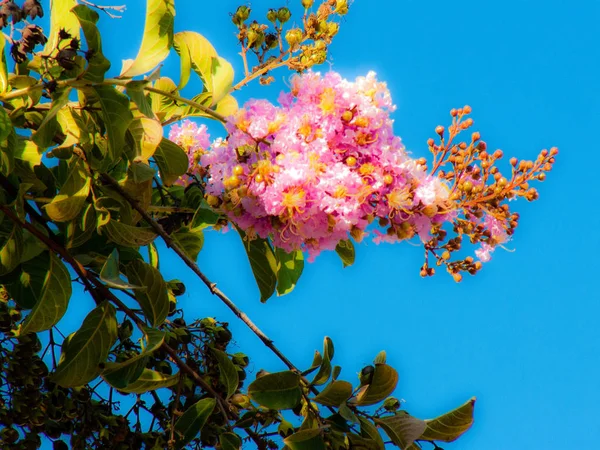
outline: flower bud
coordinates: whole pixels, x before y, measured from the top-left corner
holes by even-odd
[[[278,15],[276,10],[274,9],[269,9],[266,16],[267,18],[270,22],[275,23],[278,19]]]
[[[286,41],[290,47],[290,48],[294,48],[295,47],[302,41],[303,35],[302,30],[298,28],[294,28],[287,31],[285,37]]]
[[[281,7],[277,12],[277,17],[278,19],[282,24],[287,22],[291,17],[291,11],[286,7]]]
[[[308,9],[313,5],[314,1],[315,0],[301,0],[301,2],[302,6],[306,9]]]
[[[389,412],[395,411],[399,409],[401,405],[400,401],[397,398],[393,397],[388,397],[383,404],[383,408],[387,411],[391,411]]]
[[[334,12],[340,16],[346,15],[348,12],[348,1],[346,0],[337,0],[336,2],[336,6]]]
[[[241,19],[243,21],[247,20],[249,17],[251,9],[246,6],[239,6],[236,11],[236,15],[238,15]]]

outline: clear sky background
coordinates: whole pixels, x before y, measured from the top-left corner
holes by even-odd
[[[357,264],[344,270],[335,254],[321,254],[313,264],[307,264],[299,285],[292,294],[262,304],[239,238],[234,234],[208,233],[199,266],[235,301],[301,369],[309,366],[315,349],[321,349],[323,336],[330,335],[336,346],[335,362],[343,367],[341,377],[356,383],[358,371],[385,348],[389,361],[401,374],[396,396],[406,400],[405,409],[424,419],[454,408],[473,396],[477,397],[475,424],[465,436],[447,449],[475,450],[595,448],[600,439],[600,333],[597,324],[600,307],[598,279],[600,240],[597,196],[600,110],[599,1],[522,0],[449,2],[445,0],[355,0],[330,51],[331,67],[349,79],[373,69],[387,82],[396,105],[395,129],[414,156],[427,156],[426,142],[437,124],[448,125],[450,108],[471,104],[476,128],[492,149],[501,148],[508,157],[535,158],[540,149],[558,145],[561,152],[553,172],[539,188],[541,199],[533,204],[522,200],[512,206],[521,213],[520,225],[508,251],[497,250],[482,272],[456,285],[445,272],[424,280],[419,275],[423,249],[407,244],[357,245]],[[283,365],[177,260],[165,251],[160,263],[166,278],[181,278],[189,288],[180,301],[188,320],[209,315],[230,323],[240,350],[252,356],[252,369],[283,370]],[[234,1],[177,0],[176,30],[194,30],[204,34],[236,69],[236,81],[243,77],[231,14],[239,4]],[[144,1],[130,0],[122,20],[100,16],[105,52],[112,62],[135,57],[142,36]],[[240,103],[252,97],[274,100],[291,73],[281,70],[273,73],[278,83],[265,89],[255,83],[237,96]],[[67,332],[77,329],[85,313],[74,305],[91,306],[83,299],[73,305],[61,329]],[[262,15],[270,7],[280,7],[286,0],[255,0],[250,6]],[[161,73],[178,79],[178,63],[173,54]],[[190,84],[183,93],[193,97],[200,84]],[[300,0],[289,1],[297,19]],[[121,68],[116,63],[110,73],[116,75]]]

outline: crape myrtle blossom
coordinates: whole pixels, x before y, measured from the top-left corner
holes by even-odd
[[[206,191],[210,205],[217,206],[234,223],[250,236],[270,237],[274,245],[289,251],[298,249],[307,250],[312,259],[321,251],[334,249],[339,241],[351,237],[361,241],[369,224],[377,219],[384,223],[385,233],[376,232],[375,241],[396,241],[412,237],[416,232],[425,240],[432,222],[442,222],[446,217],[435,213],[446,203],[449,190],[441,180],[426,173],[423,166],[408,156],[399,137],[394,136],[390,114],[395,109],[386,85],[378,81],[373,71],[351,83],[332,71],[323,76],[318,73],[309,72],[292,79],[291,91],[280,95],[280,107],[263,100],[252,100],[227,121],[228,138],[205,153],[206,141],[190,146],[195,136],[204,140],[205,135],[189,123],[172,131],[172,139],[177,143],[188,142],[191,164],[200,155],[200,163],[208,172]]]
[[[169,139],[183,148],[187,152],[189,163],[189,168],[188,173],[193,174],[198,172],[200,158],[203,153],[208,150],[211,145],[210,138],[205,124],[198,126],[196,123],[189,120],[183,120],[180,125],[174,124],[171,128],[169,134]],[[191,180],[190,176],[184,175],[175,183],[183,186],[187,185]]]
[[[526,185],[528,181],[541,178],[551,169],[557,149],[543,150],[536,162],[523,161],[513,164],[513,179],[506,180],[493,164],[502,157],[500,150],[489,155],[478,133],[473,133],[471,143],[452,143],[458,134],[472,125],[472,119],[460,121],[471,112],[469,107],[451,111],[453,122],[446,142],[442,126],[435,128],[442,141],[437,146],[431,138],[427,143],[434,154],[433,169],[428,171],[426,160],[410,158],[399,136],[394,135],[391,114],[395,109],[387,85],[378,81],[373,71],[350,82],[333,71],[323,75],[310,71],[292,78],[290,91],[281,93],[278,106],[264,100],[251,100],[226,120],[228,139],[215,141],[210,147],[206,128],[188,121],[171,129],[170,138],[185,148],[190,156],[190,174],[203,181],[207,203],[222,213],[251,239],[255,237],[269,238],[275,246],[287,251],[298,250],[308,251],[310,261],[322,251],[335,249],[339,242],[351,238],[359,242],[371,231],[374,242],[395,242],[416,237],[422,241],[426,249],[426,262],[420,273],[425,276],[435,273],[427,261],[429,253],[460,281],[459,271],[474,273],[482,266],[469,257],[461,261],[447,261],[451,252],[460,250],[463,235],[468,235],[472,243],[481,244],[476,253],[481,262],[488,261],[494,247],[509,240],[518,221],[518,215],[510,212],[504,201],[523,196],[530,200],[537,198],[537,193]],[[451,224],[457,236],[446,242],[445,224]],[[435,172],[446,164],[451,164],[453,170]]]

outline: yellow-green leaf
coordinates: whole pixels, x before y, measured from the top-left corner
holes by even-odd
[[[355,258],[355,250],[352,241],[348,240],[341,240],[337,245],[335,250],[338,255],[342,261],[344,268],[350,266],[354,264]]]
[[[293,290],[302,273],[304,266],[304,257],[302,251],[298,250],[288,253],[282,249],[276,247],[275,254],[277,261],[277,294],[280,296],[288,294]]]
[[[76,157],[72,161],[69,174],[65,182],[58,193],[49,204],[45,205],[44,208],[49,217],[56,222],[66,222],[72,220],[77,217],[85,204],[91,188],[91,178],[85,170],[84,164],[81,159]]]
[[[135,290],[134,295],[146,317],[153,327],[157,327],[163,323],[167,316],[169,311],[169,303],[167,285],[159,271],[150,265],[140,260],[134,260],[127,265],[125,273],[130,283],[140,286],[144,286],[146,290]]]
[[[234,77],[234,71],[232,65],[222,57],[214,57],[212,60],[212,66],[211,70],[212,82],[211,90],[212,94],[212,106],[216,105],[219,101],[225,97],[229,92],[233,83]]]
[[[193,439],[198,435],[216,406],[216,400],[213,398],[205,398],[200,400],[188,408],[175,424],[175,431],[179,437],[176,443],[176,448],[180,449],[184,447]]]
[[[20,263],[23,251],[23,232],[22,227],[12,222],[6,216],[0,226],[0,276],[7,274],[13,271]]]
[[[8,80],[8,71],[7,67],[5,50],[6,40],[4,34],[0,33],[0,94],[4,94],[7,90],[9,85]]]
[[[427,427],[419,439],[434,441],[452,442],[457,439],[471,427],[473,423],[473,415],[476,398],[473,397],[463,405],[453,410],[434,419],[425,420]]]
[[[237,369],[227,354],[219,350],[212,348],[211,350],[217,361],[219,369],[219,380],[226,389],[226,400],[237,391],[239,380]]]
[[[95,82],[103,82],[105,73],[109,70],[111,65],[107,58],[103,55],[102,50],[101,38],[100,33],[96,25],[99,19],[98,13],[85,5],[78,5],[72,9],[79,22],[84,33],[88,50],[87,68],[81,78]]]
[[[362,387],[356,397],[356,404],[362,406],[366,406],[375,404],[385,399],[395,390],[398,380],[398,375],[396,370],[387,364],[375,364],[375,371],[371,383]]]
[[[114,362],[107,362],[101,375],[111,386],[120,389],[125,388],[133,382],[137,381],[138,377],[142,375],[143,371],[143,365],[136,376],[130,376],[135,373],[137,368],[133,367],[142,362],[162,345],[164,341],[165,333],[156,329],[143,328],[145,344],[140,353],[124,361],[116,363]]]
[[[179,230],[171,234],[171,237],[178,247],[184,251],[186,255],[194,261],[196,261],[197,257],[203,246],[204,240],[204,236],[202,230],[199,228],[191,229],[184,227]]]
[[[181,75],[178,89],[182,89],[188,82],[191,70],[193,70],[199,75],[203,82],[207,91],[212,92],[212,58],[217,56],[217,52],[207,39],[203,36],[196,32],[184,31],[175,34],[173,43],[175,49],[179,55],[181,60]]]
[[[353,389],[352,384],[346,381],[337,380],[326,386],[318,395],[314,397],[314,401],[323,405],[328,406],[336,407],[347,401],[351,397]]]
[[[168,375],[149,369],[144,369],[142,373],[134,382],[130,383],[125,387],[118,390],[128,393],[140,394],[162,388],[174,386],[179,381],[180,375],[179,373],[172,375]]]
[[[325,450],[326,446],[320,429],[305,429],[291,435],[284,440],[285,445],[292,450]]]
[[[43,51],[44,56],[50,54],[56,47],[59,41],[59,31],[62,29],[66,31],[74,38],[79,38],[80,26],[76,16],[71,11],[78,4],[77,0],[52,0],[51,5],[50,29],[47,35],[48,39]]]
[[[116,312],[114,308],[108,301],[104,301],[87,315],[81,327],[68,342],[68,345],[63,344],[63,351],[57,369],[51,376],[51,381],[63,387],[74,387],[83,385],[93,380],[100,372],[100,364],[105,361],[111,348],[117,337],[117,329]]]
[[[135,149],[136,153],[133,159],[137,159],[146,163],[154,154],[158,146],[162,142],[163,129],[160,123],[156,120],[145,117],[141,117],[133,120],[129,126],[129,130],[133,136],[135,144]]]
[[[248,394],[252,400],[267,408],[279,410],[291,409],[298,405],[301,399],[302,395],[300,384],[300,376],[293,372],[287,371],[264,375],[257,379],[248,386]]]
[[[127,290],[130,289],[139,289],[143,287],[131,284],[124,281],[121,277],[119,266],[119,254],[117,249],[115,248],[106,260],[100,272],[100,279],[108,286],[112,288]]]
[[[267,240],[257,237],[251,240],[247,239],[244,231],[238,230],[242,238],[252,270],[261,294],[260,302],[266,302],[271,296],[275,290],[277,279],[277,264],[274,252],[270,244]]]
[[[71,278],[67,269],[60,259],[53,253],[48,252],[35,260],[40,260],[41,258],[48,259],[47,271],[38,300],[22,324],[19,333],[23,335],[33,332],[37,332],[49,329],[57,323],[63,316],[67,309],[72,292]]]
[[[240,438],[237,434],[231,432],[227,432],[219,435],[219,442],[221,450],[240,450],[242,447],[242,442]]]
[[[382,428],[393,442],[402,450],[406,450],[415,440],[419,439],[426,428],[426,423],[422,420],[413,417],[404,411],[400,411],[396,415],[383,417],[374,419],[376,424]]]
[[[147,245],[153,241],[157,235],[150,227],[139,227],[128,225],[116,220],[111,219],[110,213],[105,208],[100,208],[97,212],[99,216],[98,221],[98,232],[106,236],[112,241],[119,245],[136,248]]]
[[[129,78],[143,74],[153,69],[166,58],[173,43],[173,28],[175,12],[174,0],[147,0],[145,25],[143,34],[142,43],[137,56],[130,66],[124,68],[121,77]]]
[[[178,178],[186,173],[189,165],[188,156],[182,148],[173,142],[163,137],[154,154],[154,158],[159,169],[160,177],[164,185],[171,186]]]

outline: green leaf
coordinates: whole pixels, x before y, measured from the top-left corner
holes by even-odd
[[[352,433],[347,433],[348,440],[351,445],[350,449],[363,450],[380,450],[378,443],[368,438]]]
[[[374,419],[375,423],[382,428],[393,442],[402,450],[406,450],[415,440],[420,438],[426,427],[425,421],[413,417],[404,411],[400,411],[396,415],[383,417]]]
[[[221,450],[240,450],[242,447],[242,442],[240,438],[237,434],[231,432],[227,432],[219,435],[219,441]]]
[[[302,251],[297,250],[290,253],[285,252],[283,249],[277,248],[275,250],[275,254],[277,261],[277,292],[280,296],[290,293],[294,288],[303,271],[304,265],[304,259]]]
[[[293,434],[284,439],[284,444],[292,450],[326,450],[326,446],[320,429],[306,429]]]
[[[386,362],[386,352],[384,351],[382,351],[378,353],[379,354],[375,357],[374,362],[376,364],[385,364]]]
[[[153,242],[148,245],[148,260],[151,266],[155,268],[155,269],[159,269],[159,256],[157,248],[155,243]]]
[[[0,33],[0,77],[0,94],[4,94],[8,89],[9,85],[8,78],[8,70],[7,66],[5,50],[6,44],[6,40],[3,34]]]
[[[211,71],[212,79],[212,86],[211,90],[212,94],[212,106],[216,105],[219,101],[225,97],[229,92],[233,83],[234,77],[234,71],[231,64],[223,58],[219,57],[214,57],[212,60],[212,67]]]
[[[20,225],[13,223],[6,216],[0,226],[0,276],[5,275],[13,271],[20,263],[24,248],[23,241],[23,231]]]
[[[124,281],[120,276],[119,263],[119,254],[117,249],[115,248],[108,257],[101,270],[100,274],[100,278],[108,287],[126,290],[129,289],[140,289],[141,286],[130,284]]]
[[[238,229],[243,241],[252,270],[261,294],[260,302],[265,302],[269,299],[275,290],[277,279],[277,263],[275,255],[268,241],[264,239],[257,237],[251,240],[247,239],[245,233]]]
[[[44,206],[45,211],[52,220],[58,222],[65,222],[70,221],[76,218],[85,204],[91,188],[91,178],[85,170],[83,160],[75,156],[70,165],[70,169],[68,177],[58,193],[49,204]]]
[[[212,348],[211,351],[217,360],[219,369],[219,380],[226,389],[226,400],[237,391],[239,382],[238,372],[236,367],[226,353],[216,349]]]
[[[13,126],[11,121],[6,111],[3,107],[0,107],[0,143],[9,137],[13,130]],[[0,34],[0,39],[2,39],[4,35]]]
[[[66,31],[74,38],[78,38],[79,36],[80,24],[72,10],[77,4],[77,0],[53,0],[51,6],[50,29],[47,35],[48,39],[43,51],[43,55],[47,55],[58,46],[59,38],[59,31],[62,29]]]
[[[108,301],[104,301],[87,315],[81,327],[69,341],[67,346],[63,345],[63,351],[57,369],[51,376],[51,381],[63,387],[74,387],[83,385],[93,380],[100,372],[100,364],[105,361],[111,348],[117,337],[117,329],[116,312],[114,308]]]
[[[53,96],[52,103],[50,108],[44,117],[36,132],[31,136],[35,143],[41,147],[48,147],[53,144],[53,140],[58,124],[56,117],[59,111],[67,105],[69,101],[69,96],[72,89],[70,86],[57,92]]]
[[[92,237],[96,228],[97,220],[95,208],[93,204],[88,204],[79,221],[71,221],[67,226],[67,233],[66,248],[70,249],[78,247],[82,245]]]
[[[227,95],[222,99],[218,102],[214,110],[221,115],[227,117],[235,113],[238,109],[238,103],[236,99],[231,95]]]
[[[23,137],[19,136],[16,143],[14,157],[19,160],[25,162],[28,167],[33,170],[33,168],[40,165],[43,153],[43,149],[39,149],[34,142]]]
[[[352,241],[348,240],[341,240],[337,245],[335,250],[338,255],[342,261],[344,268],[353,265],[355,261],[355,250]]]
[[[154,158],[159,169],[160,177],[164,185],[169,186],[173,184],[178,178],[186,173],[189,165],[188,156],[182,148],[173,142],[163,137],[154,154]]]
[[[203,246],[204,240],[204,236],[202,231],[200,228],[190,229],[185,227],[171,234],[171,237],[178,247],[183,250],[186,255],[194,261],[196,261],[197,257]]]
[[[105,208],[99,208],[97,212],[99,213],[98,224],[97,228],[99,233],[107,236],[113,242],[121,246],[136,248],[150,244],[157,236],[155,232],[150,227],[139,227],[128,225],[116,220],[112,219],[110,213]]]
[[[152,110],[161,122],[168,120],[179,113],[184,108],[177,105],[173,99],[155,92],[151,92],[149,96],[150,97]],[[155,81],[153,88],[175,95],[178,95],[177,87],[171,79],[167,77],[161,77]]]
[[[142,394],[151,391],[176,385],[179,381],[180,375],[179,373],[172,375],[168,375],[146,368],[136,380],[130,383],[125,387],[119,389],[120,391],[135,394]]]
[[[150,119],[146,117],[141,117],[133,120],[129,126],[129,130],[132,134],[135,145],[135,154],[132,159],[134,160],[139,160],[147,163],[149,158],[153,156],[158,146],[162,142],[163,129],[161,124],[155,119]]]
[[[248,386],[248,394],[251,398],[262,406],[272,409],[278,410],[291,409],[298,405],[301,399],[302,395],[300,384],[300,376],[293,372],[287,371],[264,375],[257,379]]]
[[[47,252],[36,259],[38,263],[43,259],[48,259],[46,275],[37,302],[22,324],[20,329],[19,334],[24,335],[28,333],[47,330],[59,322],[66,312],[72,292],[71,279],[68,271],[66,267],[54,253]]]
[[[149,84],[148,80],[136,80],[126,83],[126,93],[130,98],[137,106],[140,112],[145,116],[154,120],[155,116],[151,106],[150,101],[144,89]]]
[[[173,43],[173,30],[175,11],[174,0],[147,0],[145,24],[141,47],[135,60],[127,67],[123,71],[120,77],[128,78],[143,74],[153,69],[166,58]]]
[[[419,439],[434,441],[452,442],[457,439],[471,427],[474,421],[473,416],[476,398],[473,397],[463,405],[453,410],[434,419],[425,420],[427,427]]]
[[[396,370],[387,364],[375,364],[375,371],[371,383],[361,388],[356,398],[356,404],[362,406],[366,406],[375,404],[385,399],[395,390],[398,380],[398,374]]]
[[[321,365],[311,384],[314,385],[321,385],[326,383],[330,378],[332,369],[331,362],[333,358],[334,354],[334,348],[332,340],[328,337],[324,337],[324,346],[323,357]]]
[[[198,435],[216,406],[216,400],[212,398],[204,398],[188,408],[184,413],[177,421],[175,425],[175,431],[180,438],[176,441],[176,448],[180,449],[184,447]]]
[[[127,387],[131,382],[135,382],[142,375],[148,357],[162,345],[164,341],[165,333],[156,329],[144,328],[143,330],[146,343],[142,351],[138,354],[124,361],[116,363],[114,362],[107,362],[101,375],[111,386],[121,390]]]
[[[125,135],[129,126],[133,119],[130,107],[129,99],[123,94],[117,91],[114,87],[97,85],[89,88],[99,102],[101,107],[103,120],[105,125],[108,138],[108,146],[109,152],[107,165],[105,166],[110,167],[121,155],[125,146]]]
[[[167,316],[169,311],[169,303],[167,285],[159,271],[148,264],[139,260],[135,260],[126,266],[126,275],[129,281],[135,285],[147,287],[145,290],[135,290],[134,293],[136,299],[140,305],[144,314],[153,327],[157,327],[163,323]]]
[[[212,61],[213,57],[217,57],[217,52],[207,39],[198,33],[187,31],[175,33],[173,44],[176,51],[179,54],[181,62],[181,75],[178,89],[182,89],[188,83],[191,70],[193,70],[199,75],[203,82],[207,91],[212,91]]]
[[[360,424],[361,430],[361,434],[365,437],[367,437],[372,440],[376,443],[376,447],[380,450],[384,450],[385,446],[384,442],[380,434],[375,425],[370,422],[370,421],[363,417],[358,417]]]
[[[336,407],[347,401],[351,397],[353,390],[352,384],[346,381],[337,380],[331,383],[312,400],[323,405]]]
[[[87,68],[82,78],[88,80],[95,82],[103,82],[105,73],[109,70],[111,64],[105,57],[102,52],[101,36],[96,25],[99,19],[98,13],[85,5],[78,5],[71,9],[79,21],[84,33],[88,50]]]
[[[64,141],[57,147],[47,154],[50,156],[55,156],[60,158],[63,156],[59,149],[65,149],[66,158],[70,158],[73,150],[68,148],[77,144],[82,147],[84,147],[90,143],[90,133],[87,127],[87,124],[83,117],[85,113],[76,111],[70,107],[60,109],[57,113],[57,121],[64,135],[66,136]]]
[[[301,374],[305,376],[311,373],[315,370],[321,366],[323,359],[320,352],[316,350],[313,359],[313,361],[310,367]]]

